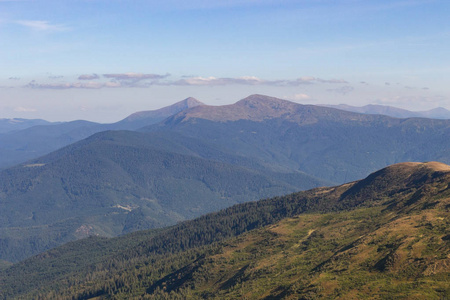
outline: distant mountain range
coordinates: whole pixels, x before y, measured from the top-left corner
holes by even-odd
[[[403,161],[439,161],[450,164],[450,120],[441,120],[417,118],[401,119],[385,116],[354,113],[332,108],[300,104],[261,95],[252,95],[232,105],[218,106],[202,105],[194,99],[187,99],[169,109],[135,115],[115,124],[118,128],[125,126],[130,129],[146,125],[137,131],[103,131],[37,159],[0,171],[0,259],[16,261],[68,241],[92,234],[114,236],[137,230],[169,225],[235,204],[320,186],[357,180],[380,168]],[[20,132],[17,138],[22,143],[27,136],[31,145],[40,145],[43,152],[49,151],[50,141],[65,144],[110,126],[80,121],[58,125],[32,127]],[[169,114],[173,114],[158,123],[153,123]]]
[[[203,104],[193,98],[189,98],[158,110],[138,112],[118,122],[110,124],[103,124],[79,120],[75,121],[59,123],[50,123],[40,120],[25,120],[22,122],[28,126],[20,131],[20,127],[17,123],[12,127],[7,127],[0,122],[0,128],[9,128],[9,132],[0,133],[0,169],[8,167],[41,156],[88,137],[93,134],[103,131],[110,130],[135,130],[161,121],[183,110]]]
[[[137,112],[118,122],[109,124],[103,124],[79,120],[70,122],[49,122],[44,120],[10,119],[0,119],[0,169],[15,165],[46,154],[83,139],[95,133],[107,130],[136,130],[162,121],[167,118],[187,109],[199,106],[208,106],[191,97],[174,104],[157,110]],[[379,114],[399,118],[408,118],[415,117],[441,119],[450,119],[450,112],[443,107],[421,112],[414,112],[393,107],[377,105],[369,105],[362,107],[356,107],[342,104],[340,105],[322,105],[342,110],[366,114]],[[239,110],[239,106],[233,105],[210,107],[217,115],[222,111],[228,111],[228,117],[222,119],[232,120],[237,118],[244,119]],[[254,119],[256,115],[249,116]],[[230,111],[233,107],[234,111]]]
[[[344,104],[338,105],[321,105],[323,106],[330,107],[347,111],[368,114],[379,114],[399,118],[407,118],[418,117],[422,118],[443,119],[450,119],[450,111],[444,108],[440,107],[436,108],[426,111],[411,111],[390,106],[378,105],[368,105],[360,107],[352,106]]]
[[[45,298],[66,299],[116,298],[171,299],[240,299],[359,299],[363,298],[426,299],[447,299],[450,294],[449,279],[450,234],[449,212],[450,200],[450,166],[436,162],[423,163],[400,163],[380,170],[361,180],[334,187],[322,188],[239,205],[164,229],[153,231],[142,231],[113,239],[93,237],[63,245],[0,271],[0,298],[39,299]]]
[[[88,137],[95,133],[108,130],[136,130],[162,121],[180,112],[198,106],[204,106],[206,111],[219,115],[223,112],[229,115],[222,116],[223,120],[233,121],[238,119],[242,120],[246,119],[240,106],[239,102],[233,105],[217,106],[207,106],[191,97],[174,104],[157,110],[137,112],[118,122],[109,124],[103,124],[81,120],[68,122],[48,122],[44,120],[10,119],[0,119],[0,169],[15,165],[46,154]],[[342,110],[366,114],[377,114],[400,118],[408,118],[415,117],[441,119],[450,119],[450,112],[442,107],[422,112],[414,112],[393,107],[377,105],[369,105],[362,107],[356,107],[342,104],[340,105],[323,105],[326,107],[330,107]],[[265,113],[269,113],[270,119],[277,115],[274,109],[269,112],[260,107],[261,111],[257,114],[254,109],[247,117],[253,121],[264,116]],[[317,111],[312,105],[307,107]]]
[[[21,130],[35,126],[42,125],[47,125],[54,124],[54,123],[39,119],[27,119],[17,118],[14,118],[10,119],[0,119],[0,134],[6,133],[9,132]]]
[[[198,106],[181,112],[157,124],[141,129],[150,132],[176,132],[182,135],[203,140],[217,147],[257,160],[260,164],[279,169],[301,171],[322,179],[340,183],[360,178],[387,165],[404,161],[423,161],[438,160],[450,164],[450,120],[423,119],[419,118],[401,119],[380,115],[359,114],[320,106],[304,105],[261,95],[252,95],[232,105],[218,106]]]

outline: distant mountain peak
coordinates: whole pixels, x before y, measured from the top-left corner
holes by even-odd
[[[185,99],[179,102],[178,103],[187,105],[186,106],[186,108],[189,108],[201,105],[206,105],[195,98],[191,97],[189,97]]]
[[[439,107],[432,109],[427,112],[431,113],[446,114],[450,114],[450,111],[442,107]]]
[[[239,101],[234,105],[239,106],[245,106],[252,109],[267,109],[272,110],[289,109],[295,107],[301,106],[301,105],[293,102],[273,97],[257,94],[253,94]]]
[[[126,118],[116,124],[124,125],[122,123],[131,122],[141,122],[136,126],[130,129],[134,129],[155,123],[180,112],[193,107],[204,105],[203,103],[193,97],[189,97],[185,99],[175,103],[169,106],[161,108],[156,110],[144,111],[137,112],[132,114]],[[151,122],[145,123],[146,118]]]
[[[221,122],[242,120],[261,121],[268,119],[279,118],[284,117],[289,119],[289,116],[294,116],[297,110],[305,106],[282,99],[256,94],[247,97],[233,104],[220,106],[212,106],[204,105],[182,112],[176,119],[182,118],[182,119],[187,120],[191,118],[198,118]]]
[[[258,94],[253,94],[237,102],[236,104],[256,103],[294,103],[292,102],[274,97]]]
[[[383,105],[371,104],[359,107],[345,104],[340,104],[338,105],[321,105],[321,106],[334,108],[347,111],[366,114],[375,114],[386,115],[391,117],[400,118],[407,118],[418,117],[423,118],[446,119],[450,119],[450,111],[444,108],[439,107],[425,111],[411,111],[395,107]]]
[[[176,115],[171,121],[182,122],[192,119],[203,119],[218,122],[230,122],[241,120],[260,122],[273,119],[280,119],[291,122],[304,125],[317,123],[321,119],[349,119],[353,120],[368,119],[359,114],[357,115],[353,113],[340,111],[335,109],[321,106],[305,105],[273,97],[257,94],[253,94],[233,104],[220,106],[211,106],[205,105],[196,107],[182,112]]]

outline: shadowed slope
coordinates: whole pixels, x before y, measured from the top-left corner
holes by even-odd
[[[65,242],[90,235],[113,236],[138,230],[165,226],[239,203],[327,184],[300,172],[288,173],[278,173],[264,168],[244,157],[232,155],[191,139],[173,135],[146,134],[122,131],[109,131],[100,133],[41,158],[0,172],[0,258],[12,261],[20,260]]]

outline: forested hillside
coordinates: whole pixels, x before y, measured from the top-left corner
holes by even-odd
[[[92,235],[97,235],[110,237],[138,230],[167,226],[239,203],[316,187],[327,183],[299,172],[281,173],[263,167],[246,158],[230,154],[198,143],[194,140],[131,132],[108,131],[97,135],[37,160],[0,172],[0,258],[9,261],[17,261],[72,240]]]
[[[107,299],[148,298],[195,299],[204,298],[233,299],[245,297],[252,299],[284,298],[288,299],[333,298],[345,299],[366,297],[444,299],[450,295],[448,283],[450,273],[448,268],[450,251],[449,229],[450,185],[450,166],[439,163],[404,163],[382,169],[363,180],[330,188],[321,188],[260,201],[242,204],[161,230],[140,232],[114,239],[90,238],[65,245],[24,261],[2,271],[0,285],[3,297],[59,299],[63,298],[82,299],[101,297]]]

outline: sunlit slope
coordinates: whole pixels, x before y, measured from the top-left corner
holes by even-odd
[[[5,295],[12,294],[32,298],[38,295],[50,298],[142,298],[233,299],[246,297],[250,299],[312,299],[316,298],[361,299],[399,298],[410,299],[446,299],[449,295],[450,215],[450,166],[440,163],[401,163],[378,171],[363,180],[331,188],[322,188],[240,205],[156,232],[142,232],[112,240],[89,239],[70,244],[15,265],[2,273],[2,289]],[[68,270],[63,267],[72,256],[81,262]],[[92,243],[93,252],[89,254],[88,243]]]

